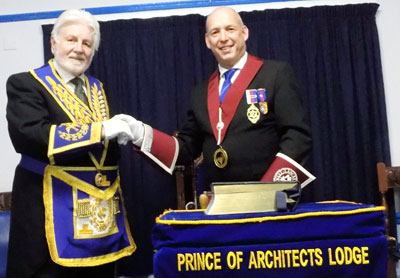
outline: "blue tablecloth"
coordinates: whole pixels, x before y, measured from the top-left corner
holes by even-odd
[[[275,212],[251,214],[217,215],[205,215],[203,210],[189,211],[167,211],[157,218],[152,234],[153,244],[156,250],[154,257],[154,274],[156,278],[173,277],[292,277],[300,278],[325,277],[369,277],[380,278],[386,276],[387,253],[387,241],[384,235],[385,227],[384,208],[370,205],[334,201],[336,202],[312,203],[300,204],[294,212],[281,213]]]

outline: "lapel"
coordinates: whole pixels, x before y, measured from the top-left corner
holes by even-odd
[[[89,103],[92,108],[92,110],[80,100],[61,78],[56,71],[51,60],[44,67],[29,71],[44,87],[52,96],[60,107],[68,116],[71,122],[84,123],[99,122],[109,118],[109,110],[105,95],[101,82],[89,75],[85,75],[85,80]]]
[[[221,135],[221,142],[223,141],[224,137],[245,91],[263,64],[262,60],[249,54],[246,64],[235,81],[228,90],[221,107],[222,111],[222,120],[224,124]],[[218,141],[218,131],[216,127],[219,120],[219,107],[220,107],[218,86],[219,82],[218,68],[210,77],[208,85],[208,92],[207,103],[210,122],[215,139]]]

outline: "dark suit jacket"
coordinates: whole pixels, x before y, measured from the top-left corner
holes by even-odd
[[[28,277],[50,259],[45,235],[43,193],[43,176],[36,174],[17,165],[13,184],[12,193],[11,226],[10,231],[8,264],[7,269],[8,277]],[[40,83],[30,74],[26,72],[13,75],[7,80],[7,93],[8,97],[7,110],[7,116],[9,133],[16,152],[29,156],[44,163],[49,164],[47,155],[50,125],[71,122],[66,114]],[[97,144],[76,150],[73,155],[64,159],[59,165],[81,166],[88,165],[93,166],[88,155],[88,149],[101,147],[101,141]],[[105,165],[115,165],[118,158],[118,144],[110,144],[109,152],[107,156]]]
[[[266,60],[249,84],[248,89],[254,89],[265,88],[268,107],[268,114],[262,114],[256,124],[251,123],[247,116],[248,106],[244,92],[221,145],[227,151],[229,158],[228,165],[221,170],[214,165],[213,158],[214,152],[217,148],[217,142],[212,130],[207,103],[208,103],[208,82],[201,83],[194,91],[192,95],[191,104],[186,121],[178,137],[180,149],[178,163],[188,163],[203,152],[204,158],[204,177],[206,186],[212,182],[235,181],[256,181],[260,180],[274,159],[277,152],[281,152],[304,165],[308,157],[311,146],[310,130],[306,120],[306,114],[298,93],[298,86],[292,68],[285,62]],[[251,60],[260,60],[250,54],[247,63]],[[229,96],[229,90],[224,100],[225,102]],[[235,82],[237,82],[243,70],[239,76]]]

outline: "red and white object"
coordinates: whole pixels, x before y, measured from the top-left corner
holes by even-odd
[[[278,181],[287,182],[291,182],[296,181],[300,183],[302,188],[317,178],[314,176],[302,166],[298,163],[286,155],[282,153],[277,153],[276,157],[267,171],[262,178],[261,181],[267,181],[280,182]]]

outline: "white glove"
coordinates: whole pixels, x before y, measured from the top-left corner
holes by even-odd
[[[133,117],[129,115],[123,114],[119,114],[113,117],[120,120],[121,120],[125,122],[129,125],[131,131],[132,139],[132,143],[139,147],[142,145],[144,137],[144,130],[145,132],[144,126],[142,122],[137,120]]]
[[[127,122],[124,121],[116,116],[115,116],[110,119],[102,122],[104,134],[105,139],[110,140],[117,137],[117,140],[119,144],[121,144],[126,145],[128,141],[129,141],[133,139],[132,133],[130,127]]]

